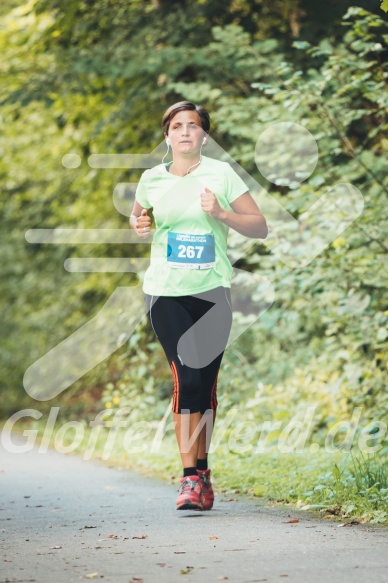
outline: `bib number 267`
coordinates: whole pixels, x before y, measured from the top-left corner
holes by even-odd
[[[167,246],[167,263],[172,268],[199,269],[212,269],[215,265],[215,243],[213,234],[196,234],[169,232]]]
[[[178,257],[183,258],[190,258],[188,259],[197,258],[197,259],[201,258],[204,248],[204,246],[197,246],[187,245],[189,246],[182,245],[178,245]]]

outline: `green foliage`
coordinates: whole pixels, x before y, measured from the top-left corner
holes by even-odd
[[[369,457],[370,458],[361,455],[361,459],[354,457],[353,460],[353,468],[352,473],[355,479],[355,484],[360,494],[364,494],[371,491],[372,487],[376,490],[380,491],[384,494],[388,494],[388,459],[381,459],[381,456],[374,455]],[[388,496],[386,498],[388,501]]]

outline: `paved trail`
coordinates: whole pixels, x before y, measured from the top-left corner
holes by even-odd
[[[91,580],[118,583],[208,583],[222,581],[230,583],[279,582],[283,581],[302,583],[361,583],[388,582],[388,528],[377,525],[347,527],[314,518],[306,512],[265,507],[258,502],[245,501],[229,502],[218,495],[214,510],[207,513],[175,511],[176,487],[123,470],[114,469],[96,461],[85,461],[72,455],[65,455],[52,451],[40,455],[36,449],[24,454],[11,454],[0,448],[0,583],[11,582],[67,583]],[[286,523],[292,518],[300,518],[299,523]]]

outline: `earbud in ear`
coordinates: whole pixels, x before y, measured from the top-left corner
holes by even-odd
[[[202,145],[206,144],[207,140],[206,136],[203,140]]]
[[[170,140],[171,139],[167,138],[164,140],[166,141],[166,145],[169,146],[170,146]]]

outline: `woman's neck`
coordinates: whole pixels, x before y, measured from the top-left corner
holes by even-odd
[[[169,167],[169,172],[176,175],[180,176],[184,176],[194,171],[199,165],[201,160],[200,156],[196,156],[192,158],[174,158],[172,163]]]

